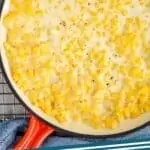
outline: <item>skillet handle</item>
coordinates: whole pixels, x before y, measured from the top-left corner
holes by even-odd
[[[14,148],[14,150],[20,150],[29,149],[38,148],[48,136],[52,134],[55,130],[47,125],[40,121],[36,118],[33,116],[31,116],[28,127],[25,134],[22,139],[18,142]]]

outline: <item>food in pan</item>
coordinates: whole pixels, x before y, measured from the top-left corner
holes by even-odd
[[[117,128],[121,121],[137,117],[147,112],[150,112],[150,0],[11,0],[11,5],[9,13],[3,18],[3,23],[7,31],[7,38],[4,44],[5,50],[7,56],[12,77],[16,84],[24,93],[32,103],[34,105],[50,116],[54,117],[58,122],[62,124],[73,121],[81,122],[95,129],[103,128],[108,129]]]

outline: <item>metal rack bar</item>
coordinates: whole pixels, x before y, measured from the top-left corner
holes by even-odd
[[[0,120],[4,121],[7,120],[22,118],[26,118],[28,117],[28,113],[27,111],[18,100],[15,96],[14,94],[9,87],[9,86],[4,78],[1,67],[0,65]]]

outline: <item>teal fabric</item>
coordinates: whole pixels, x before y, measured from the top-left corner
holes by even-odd
[[[43,147],[39,148],[39,150],[96,150],[94,149],[103,150],[139,150],[137,149],[144,150],[150,150],[150,138],[142,138],[144,139],[139,139],[137,140],[133,139],[118,141],[109,141],[105,140],[104,142],[98,142],[98,141],[91,144],[80,144],[64,146],[61,146],[57,147],[59,146],[51,147],[53,146]]]
[[[103,144],[108,143],[106,142],[113,143],[118,143],[123,142],[129,140],[135,140],[133,141],[139,140],[150,139],[150,126],[146,126],[146,127],[141,129],[137,131],[120,137],[114,138],[101,138],[97,139],[85,138],[65,137],[63,137],[56,135],[52,137],[49,137],[45,142],[42,147],[53,147],[73,145],[88,144],[96,143]],[[7,150],[13,146],[16,142],[18,133],[23,132],[24,132],[25,129],[27,125],[27,120],[23,119],[18,120],[8,121],[2,123],[1,121],[0,126],[0,150]]]

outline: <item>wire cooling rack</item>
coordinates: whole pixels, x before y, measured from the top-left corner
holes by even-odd
[[[6,81],[3,75],[2,70],[0,65],[0,120],[4,121],[7,120],[15,119],[20,118],[24,118],[28,117],[28,113],[27,111],[21,104],[15,96],[9,87],[9,86]]]
[[[1,69],[1,65],[0,67],[0,120],[4,121],[6,120],[20,118],[24,118],[28,117],[28,114],[24,107],[22,106],[13,93],[10,89],[9,86],[5,80]],[[0,0],[0,6],[2,2],[2,1],[3,0]]]

